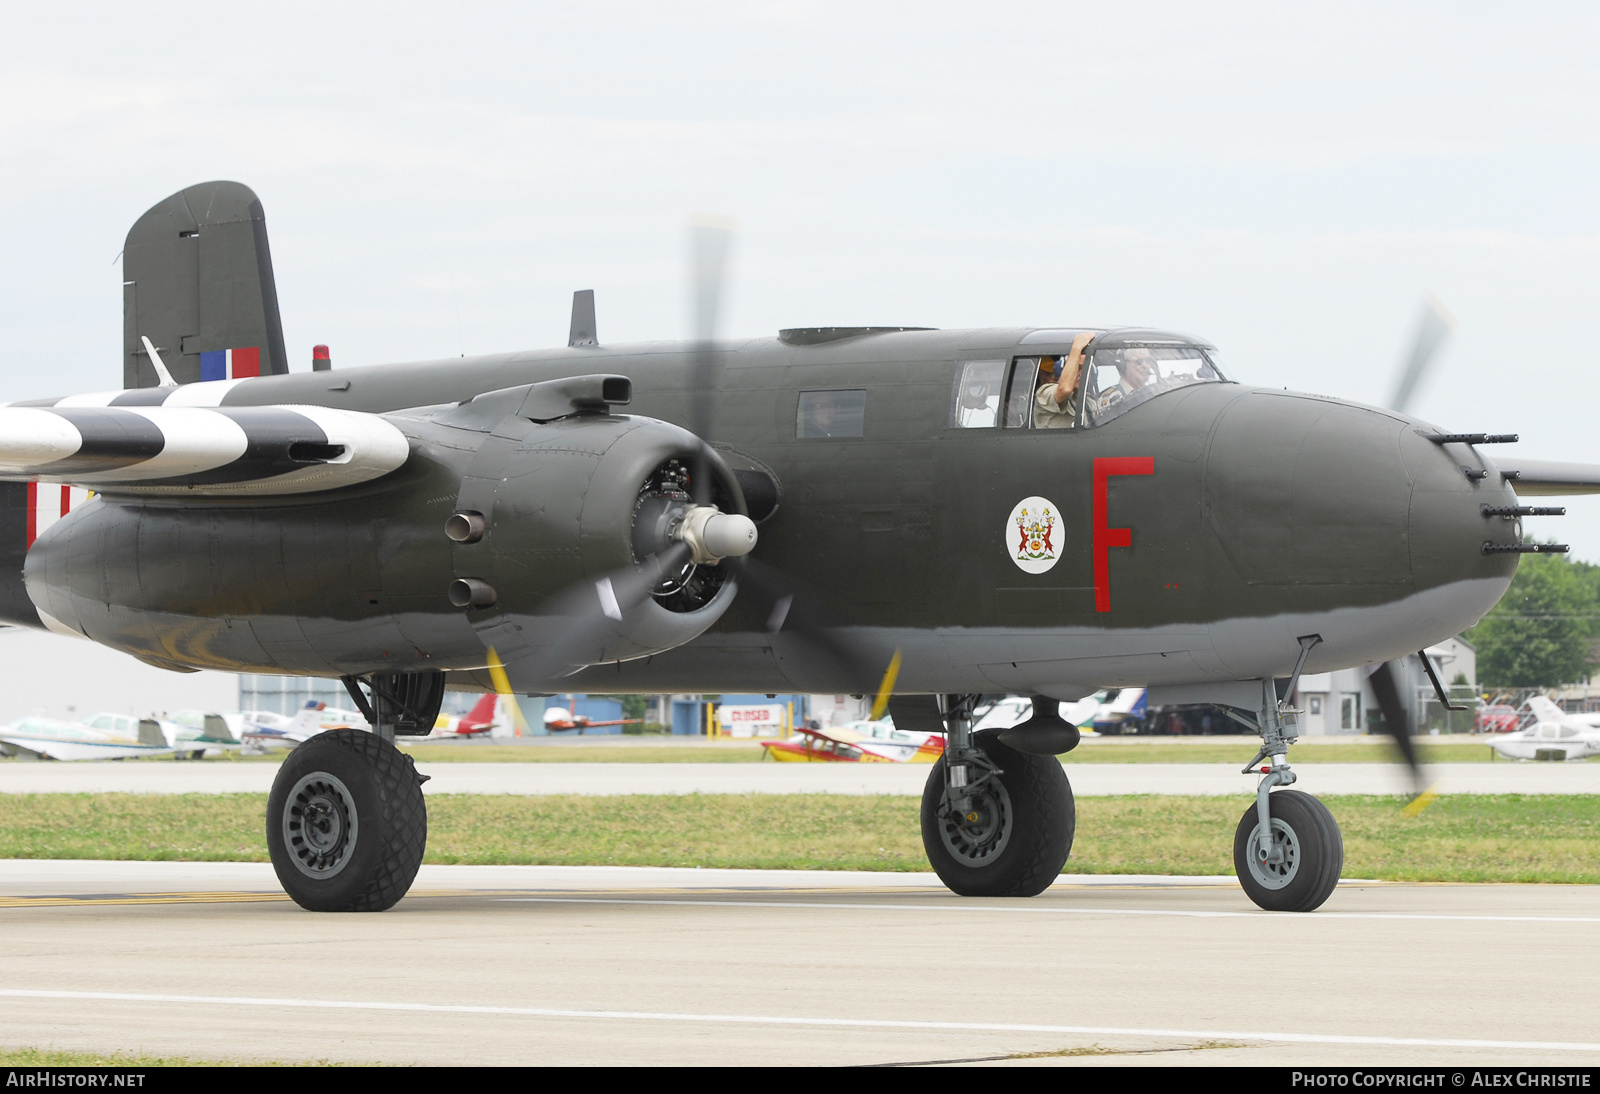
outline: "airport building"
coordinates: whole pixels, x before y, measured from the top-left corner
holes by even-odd
[[[1426,651],[1454,703],[1466,704],[1468,711],[1445,712],[1438,700],[1432,683],[1415,655],[1396,663],[1397,688],[1402,705],[1407,709],[1414,733],[1435,729],[1447,732],[1472,732],[1477,694],[1476,651],[1470,642],[1459,636],[1437,644]],[[1302,675],[1291,704],[1302,712],[1300,723],[1302,734],[1309,736],[1359,734],[1380,731],[1381,710],[1370,680],[1375,665],[1327,673]],[[1465,683],[1453,683],[1463,677]]]

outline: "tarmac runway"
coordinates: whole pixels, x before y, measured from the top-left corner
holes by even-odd
[[[431,1064],[774,1064],[1009,1063],[1019,1065],[1596,1065],[1600,1060],[1600,1002],[1592,989],[1599,967],[1600,887],[1344,884],[1317,914],[1267,914],[1254,908],[1229,878],[1069,878],[1033,900],[958,899],[925,875],[558,867],[425,867],[411,896],[383,915],[316,915],[285,901],[268,866],[252,864],[0,861],[0,913],[8,955],[0,974],[0,1040],[8,1044],[268,1060],[319,1059]]]
[[[930,768],[920,764],[644,763],[422,763],[428,793],[544,794],[803,793],[920,795]],[[277,765],[209,760],[198,762],[0,763],[0,793],[75,792],[208,793],[269,791]],[[1067,763],[1067,770],[1075,795],[1173,794],[1238,795],[1254,793],[1254,777],[1241,774],[1237,765],[1212,763]],[[1428,769],[1439,793],[1600,794],[1600,763],[1504,763],[1441,763]],[[1300,789],[1316,794],[1398,794],[1410,791],[1403,767],[1379,763],[1309,763],[1296,765]]]

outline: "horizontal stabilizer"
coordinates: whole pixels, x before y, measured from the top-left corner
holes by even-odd
[[[217,408],[149,406],[59,406],[0,407],[0,479],[69,483],[113,494],[153,494],[215,496],[268,496],[324,491],[368,481],[401,467],[410,452],[405,434],[381,416],[305,405]]]
[[[1510,484],[1520,497],[1541,496],[1570,496],[1600,493],[1600,465],[1557,461],[1524,460],[1519,458],[1506,460],[1501,463],[1501,471],[1511,480]]]

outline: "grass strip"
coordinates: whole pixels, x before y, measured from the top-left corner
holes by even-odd
[[[543,864],[920,871],[927,868],[920,842],[917,798],[829,795],[644,795],[614,796],[430,795],[427,862],[445,864]],[[1578,795],[1461,795],[1441,798],[1415,819],[1400,815],[1400,797],[1338,796],[1324,799],[1340,822],[1346,845],[1345,876],[1407,881],[1600,883],[1600,798]],[[264,795],[0,794],[0,858],[266,861]],[[1232,836],[1248,802],[1246,798],[1143,795],[1081,799],[1070,873],[1232,874]]]

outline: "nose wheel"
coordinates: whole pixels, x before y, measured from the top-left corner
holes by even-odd
[[[1343,867],[1342,835],[1331,813],[1317,798],[1296,790],[1280,790],[1270,793],[1270,841],[1261,839],[1260,810],[1253,804],[1240,819],[1234,842],[1234,863],[1239,882],[1251,900],[1264,909],[1275,911],[1310,911],[1320,906],[1334,891]]]

